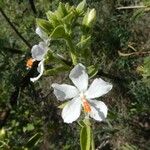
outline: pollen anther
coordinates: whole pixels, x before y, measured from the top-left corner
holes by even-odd
[[[33,58],[29,58],[26,63],[26,67],[28,68],[32,68],[34,60]]]
[[[91,108],[90,105],[86,99],[85,96],[82,96],[81,99],[82,99],[84,111],[88,113],[89,112],[91,112]]]

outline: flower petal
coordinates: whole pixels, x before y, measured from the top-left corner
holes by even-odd
[[[79,118],[81,111],[81,102],[80,98],[75,98],[73,99],[66,104],[62,111],[62,117],[64,121],[64,122],[69,123],[71,123]]]
[[[48,51],[48,47],[46,43],[45,42],[41,42],[37,45],[34,45],[31,50],[32,56],[32,58],[38,61],[42,60],[47,52]]]
[[[89,100],[91,107],[90,117],[98,121],[104,121],[107,116],[108,109],[106,105],[104,105],[106,104],[101,101],[93,100],[91,100],[90,102]]]
[[[109,92],[112,88],[112,84],[111,84],[107,82],[106,82],[100,78],[98,78],[94,80],[87,91],[85,92],[85,96],[89,99],[91,99],[99,97]]]
[[[39,74],[37,77],[31,78],[30,77],[30,81],[34,82],[38,80],[43,74],[44,70],[44,60],[42,60],[38,65],[37,72],[38,70]]]
[[[71,71],[69,76],[72,81],[77,88],[81,91],[85,91],[87,89],[88,85],[88,74],[86,72],[85,66],[84,66],[81,64],[77,64]]]
[[[39,27],[37,27],[35,32],[37,33],[35,34],[38,34],[40,38],[44,40],[44,41],[48,39],[48,35]]]
[[[64,84],[59,84],[55,83],[51,85],[54,89],[54,93],[57,98],[57,99],[62,101],[68,99],[70,99],[76,97],[79,93],[79,92],[76,87],[70,85]]]

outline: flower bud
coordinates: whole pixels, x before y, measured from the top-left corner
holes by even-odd
[[[88,27],[91,27],[91,23],[92,24],[96,17],[96,10],[94,9],[90,10],[88,10],[83,19],[83,20],[82,24]]]
[[[96,11],[97,10],[93,9],[89,12],[87,19],[87,24],[89,27],[91,23],[95,20],[96,16]]]

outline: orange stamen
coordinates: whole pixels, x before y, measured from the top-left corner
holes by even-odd
[[[34,60],[32,59],[34,58],[30,58],[27,60],[26,67],[28,68],[32,68]]]
[[[84,111],[88,113],[89,112],[91,112],[91,108],[90,105],[84,96],[82,98]]]

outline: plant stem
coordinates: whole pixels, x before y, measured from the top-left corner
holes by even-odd
[[[69,37],[66,41],[70,51],[71,55],[71,57],[73,65],[76,65],[77,63],[77,57],[75,49],[75,47],[74,47],[72,42],[70,38]]]

